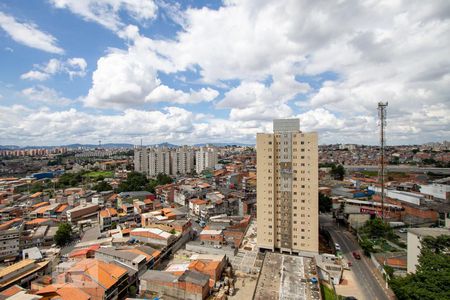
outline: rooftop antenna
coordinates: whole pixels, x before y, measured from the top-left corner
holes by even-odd
[[[388,105],[388,102],[382,103],[384,102],[378,102],[378,115],[380,123],[379,122],[380,130],[380,150],[379,167],[379,171],[378,178],[381,185],[381,204],[382,208],[381,215],[382,220],[384,220],[384,206],[385,194],[384,190],[385,186],[385,150],[386,140],[385,136],[386,116],[386,109]]]

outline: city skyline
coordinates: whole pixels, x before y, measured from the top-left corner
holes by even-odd
[[[450,112],[448,97],[450,83],[446,50],[450,45],[448,4],[444,2],[393,2],[347,1],[333,4],[279,1],[190,1],[175,3],[163,1],[96,1],[51,0],[27,2],[3,1],[0,7],[0,62],[2,69],[0,76],[0,144],[33,145],[58,145],[74,143],[92,143],[100,140],[138,144],[142,137],[149,144],[165,142],[184,144],[226,141],[254,144],[256,132],[270,132],[272,118],[300,118],[302,131],[318,131],[320,144],[341,143],[377,144],[378,136],[376,104],[380,101],[389,101],[387,144],[417,144],[444,140],[449,136]]]

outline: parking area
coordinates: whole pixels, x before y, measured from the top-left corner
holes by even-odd
[[[314,274],[315,267],[312,259],[304,257],[270,252],[266,252],[260,276],[256,288],[255,299],[287,300],[302,299],[320,299],[319,285]]]

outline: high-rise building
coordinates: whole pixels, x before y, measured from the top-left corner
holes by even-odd
[[[156,176],[160,173],[171,175],[182,175],[190,173],[194,170],[194,151],[192,147],[184,146],[176,148],[156,147],[145,148],[141,147],[136,147],[134,153],[134,170],[152,177]]]
[[[318,229],[318,140],[317,133],[304,133],[300,131],[300,119],[282,119],[273,121],[273,133],[257,133],[257,245],[260,250],[269,250],[301,254],[310,253],[317,253],[319,244],[318,239],[319,234]]]
[[[148,175],[152,177],[156,176],[160,173],[170,175],[170,149],[163,147],[156,147],[154,148],[150,148],[148,154],[148,162],[149,166],[148,169]]]
[[[136,147],[134,151],[134,170],[137,172],[148,174],[148,151],[146,148],[142,147]]]
[[[171,175],[182,175],[190,173],[194,170],[194,152],[190,147],[184,146],[171,151]]]
[[[203,170],[210,168],[214,168],[215,166],[218,162],[218,152],[216,148],[207,146],[205,147],[201,147],[196,153],[196,171],[199,175]]]

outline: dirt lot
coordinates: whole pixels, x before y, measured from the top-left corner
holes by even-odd
[[[252,275],[244,273],[238,272],[236,272],[236,276],[237,276],[235,284],[236,291],[234,295],[233,296],[229,296],[228,299],[233,300],[239,300],[252,299],[254,291],[256,287],[257,279],[257,275]]]

